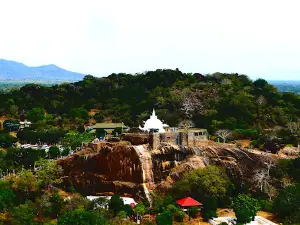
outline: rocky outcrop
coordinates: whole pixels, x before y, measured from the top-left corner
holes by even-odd
[[[159,149],[152,152],[154,176],[157,183],[157,187],[162,191],[168,188],[172,182],[181,178],[183,174],[194,169],[202,168],[208,165],[217,165],[225,169],[229,177],[239,183],[252,183],[254,175],[258,170],[266,168],[266,163],[271,161],[276,162],[278,158],[272,154],[256,152],[256,153],[226,145],[219,144],[221,145],[196,147],[190,148],[167,145],[163,146]]]
[[[64,170],[64,175],[63,180],[66,185],[72,185],[79,191],[84,194],[96,194],[110,192],[132,195],[138,195],[142,190],[141,183],[143,183],[142,171],[139,157],[131,145],[122,145],[119,143],[109,143],[104,146],[97,152],[84,150],[58,161],[58,164],[62,166]]]
[[[289,157],[299,157],[300,153],[300,148],[298,147],[284,147],[284,148],[280,150],[278,154],[279,154]]]
[[[88,148],[57,162],[63,167],[65,175],[63,179],[66,185],[72,184],[76,189],[84,194],[117,193],[124,195],[129,195],[140,198],[147,196],[151,190],[158,188],[162,190],[166,190],[170,188],[173,182],[181,178],[185,172],[204,167],[208,165],[218,165],[225,168],[229,177],[243,183],[249,183],[257,170],[266,167],[265,161],[276,161],[276,157],[273,154],[252,152],[244,150],[228,145],[207,145],[200,147],[187,147],[168,144],[163,144],[158,148],[153,150],[147,145],[133,145],[128,142],[117,142],[104,144],[99,151],[95,151]],[[134,135],[128,135],[132,138]]]

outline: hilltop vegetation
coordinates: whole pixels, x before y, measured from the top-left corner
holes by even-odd
[[[45,110],[52,119],[49,123],[54,126],[72,124],[65,127],[74,129],[74,119],[80,124],[88,123],[87,111],[94,110],[98,113],[92,118],[98,122],[107,121],[122,122],[131,127],[140,125],[150,114],[152,107],[156,109],[158,116],[171,126],[176,126],[183,120],[191,121],[197,127],[207,128],[210,134],[215,134],[217,130],[222,129],[232,130],[235,138],[249,138],[256,140],[255,145],[266,142],[264,137],[266,132],[275,139],[280,138],[279,142],[285,144],[297,144],[298,131],[289,130],[291,123],[298,124],[300,112],[300,97],[290,92],[281,93],[273,86],[262,79],[252,81],[246,75],[217,73],[205,76],[198,74],[183,73],[178,70],[157,70],[147,72],[143,74],[113,74],[107,77],[99,78],[88,75],[81,81],[75,83],[56,85],[48,87],[35,84],[28,84],[18,90],[14,90],[0,95],[2,104],[0,110],[1,115],[10,115],[17,118],[21,115],[26,115],[32,108],[40,108]]]

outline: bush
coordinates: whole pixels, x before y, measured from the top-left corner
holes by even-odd
[[[13,205],[14,200],[16,197],[12,190],[8,189],[0,189],[0,211],[3,211],[4,209],[8,209],[9,207]]]
[[[117,215],[117,213],[123,210],[124,206],[124,202],[122,198],[121,199],[120,195],[113,195],[110,200],[109,205],[109,209],[113,211],[114,215]]]
[[[259,142],[257,140],[253,140],[252,142],[251,140],[251,146],[254,148],[259,148]]]
[[[107,222],[105,218],[99,214],[98,214],[83,210],[84,209],[76,209],[78,210],[70,211],[68,212],[59,217],[57,221],[57,225],[68,225],[72,224],[73,225],[83,225],[81,224],[88,225],[103,225],[107,224]]]
[[[202,202],[203,202],[204,207],[202,211],[203,213],[203,217],[204,221],[207,221],[212,218],[217,216],[217,212],[218,202],[216,198],[212,197],[208,198],[207,196],[206,198],[204,198]]]
[[[254,129],[237,129],[233,131],[233,135],[234,139],[252,139],[252,140],[257,138],[258,136],[258,131]]]
[[[185,212],[179,209],[178,209],[176,213],[175,211],[174,217],[175,221],[179,222],[183,222],[184,219],[186,215]]]
[[[273,211],[273,202],[268,200],[260,200],[259,202],[262,210],[264,211],[271,212]]]
[[[7,148],[12,146],[17,140],[18,139],[14,137],[7,133],[1,133],[0,136],[0,147]]]
[[[65,147],[67,148],[64,148],[61,154],[63,156],[68,156],[70,154],[71,150],[69,147]]]
[[[34,221],[34,216],[35,218],[36,213],[35,209],[33,207],[32,202],[28,201],[27,200],[25,204],[14,207],[11,211],[12,220],[12,224],[17,225],[35,225],[38,223]]]
[[[156,216],[156,221],[157,225],[172,225],[173,223],[173,217],[172,213],[166,210],[167,211],[165,211],[162,213]]]
[[[60,152],[59,148],[55,146],[51,146],[49,149],[48,153],[49,157],[49,158],[54,159],[55,159],[60,156]]]
[[[209,210],[204,212],[203,213],[203,219],[204,221],[208,221],[208,220],[213,218],[216,217],[217,217],[217,213],[216,210]]]

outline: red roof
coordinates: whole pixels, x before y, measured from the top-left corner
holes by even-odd
[[[176,201],[178,205],[179,204],[181,206],[199,206],[203,204],[199,202],[190,197],[187,197]]]

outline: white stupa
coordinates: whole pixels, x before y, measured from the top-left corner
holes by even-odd
[[[170,127],[166,124],[163,124],[163,122],[157,118],[156,113],[155,115],[155,111],[153,108],[153,112],[149,119],[145,122],[144,123],[144,127],[139,126],[140,129],[146,131],[155,131],[161,133],[165,133],[165,129],[163,128]]]

